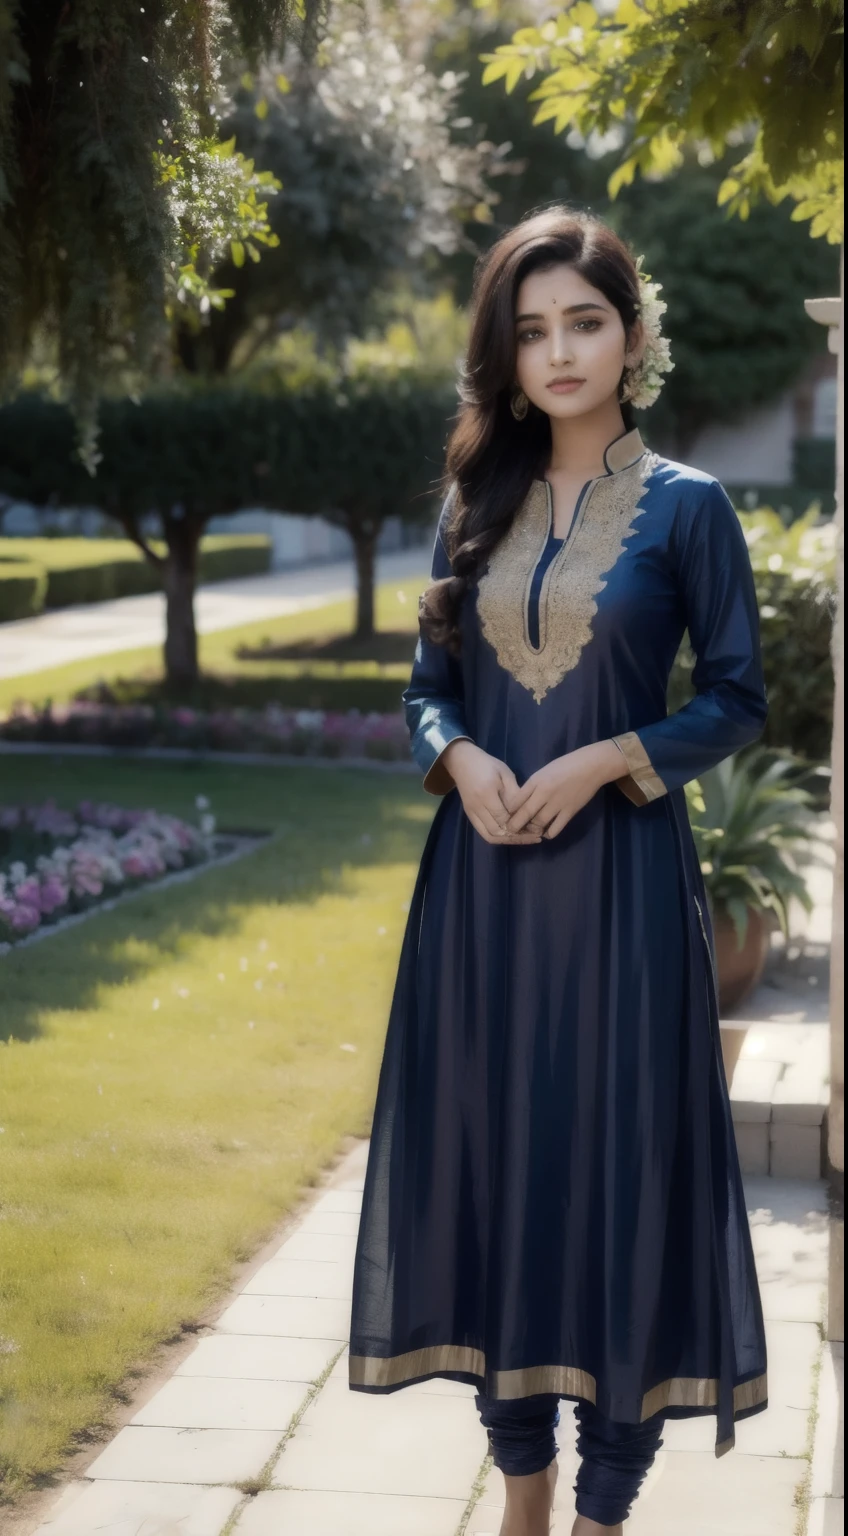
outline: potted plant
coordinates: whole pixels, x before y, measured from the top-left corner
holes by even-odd
[[[759,982],[765,965],[772,930],[777,926],[788,938],[790,901],[795,898],[807,912],[812,904],[801,868],[812,859],[811,842],[815,836],[814,797],[797,780],[810,766],[760,747],[730,758],[687,787],[687,802],[713,923],[720,1012],[724,1014],[737,1008]],[[744,1026],[721,1030],[726,1076],[729,1084],[748,1028]]]

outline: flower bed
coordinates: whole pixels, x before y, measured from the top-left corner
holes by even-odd
[[[98,745],[116,747],[164,747],[196,750],[325,756],[335,758],[366,756],[389,761],[409,761],[409,738],[403,715],[352,710],[345,713],[269,706],[263,712],[240,709],[207,712],[186,708],[161,708],[78,702],[65,706],[50,706],[40,709],[22,703],[0,722],[0,741]]]
[[[127,810],[113,805],[82,802],[73,813],[62,810],[52,800],[38,806],[0,807],[0,942],[13,943],[43,927],[135,887],[207,860],[213,851],[214,817],[203,815],[199,828],[174,816],[150,810]],[[206,810],[205,802],[198,802],[199,809]]]

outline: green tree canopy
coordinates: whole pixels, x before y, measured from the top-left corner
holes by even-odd
[[[611,10],[598,11],[588,0],[574,0],[554,20],[518,30],[511,41],[486,56],[485,82],[503,80],[510,91],[524,78],[543,75],[531,98],[540,102],[534,121],[551,122],[558,133],[574,127],[586,138],[613,133],[620,138],[621,160],[609,183],[612,196],[637,175],[665,176],[681,164],[685,144],[697,143],[703,155],[721,159],[729,147],[746,151],[727,173],[718,200],[745,218],[753,202],[764,197],[775,204],[788,197],[796,201],[793,218],[811,222],[811,233],[839,244],[843,225],[843,0],[622,0]]]
[[[114,368],[143,370],[164,334],[167,305],[208,308],[223,297],[208,280],[229,238],[263,242],[269,238],[264,195],[270,188],[230,146],[222,147],[215,111],[224,46],[251,55],[281,43],[293,23],[307,43],[322,17],[326,0],[145,0],[73,0],[0,0],[0,357],[6,381],[15,379],[37,335],[52,337],[57,370],[84,418]]]
[[[192,371],[221,372],[255,354],[269,338],[305,318],[321,338],[337,342],[364,331],[399,277],[420,292],[441,280],[443,257],[470,243],[465,230],[490,220],[496,199],[493,178],[503,168],[504,154],[492,141],[463,139],[455,131],[458,81],[449,71],[433,71],[411,53],[401,19],[388,16],[376,0],[336,5],[317,54],[306,54],[294,39],[285,52],[244,75],[224,119],[223,132],[234,135],[237,147],[282,184],[268,214],[276,246],[257,264],[246,259],[243,242],[237,243],[215,277],[233,296],[203,327],[183,325],[178,337],[181,360]]]
[[[792,386],[808,358],[826,348],[826,336],[807,319],[802,302],[809,293],[829,291],[839,281],[838,254],[826,242],[810,240],[804,228],[788,220],[783,210],[765,203],[755,206],[747,220],[727,219],[715,203],[724,172],[721,166],[700,167],[690,152],[681,172],[660,184],[639,182],[625,189],[607,215],[643,259],[645,269],[660,283],[669,308],[662,324],[670,339],[675,366],[658,401],[649,414],[650,432],[684,458],[699,428],[712,421],[731,421],[774,399]]]

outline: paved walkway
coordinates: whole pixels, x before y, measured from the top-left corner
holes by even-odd
[[[352,1263],[367,1148],[363,1141],[340,1163],[306,1215],[233,1297],[167,1382],[141,1394],[133,1418],[62,1493],[37,1532],[42,1536],[253,1536],[497,1536],[502,1505],[502,1477],[489,1464],[471,1387],[436,1379],[385,1397],[353,1393],[347,1388],[347,1338]],[[767,1320],[770,1357],[770,1409],[737,1425],[737,1449],[716,1461],[713,1417],[667,1424],[664,1444],[627,1527],[630,1536],[784,1536],[798,1536],[796,1492],[808,1473],[808,1416],[813,1399],[826,1271],[826,1216],[823,1184],[762,1178],[747,1180],[748,1204]],[[569,1536],[576,1463],[572,1406],[563,1400],[555,1536]]]
[[[0,678],[11,678],[85,658],[164,642],[164,595],[154,593],[102,603],[58,610],[0,626]],[[350,560],[217,583],[200,588],[195,602],[198,632],[207,633],[314,608],[352,596],[355,590],[355,568]],[[395,552],[377,557],[377,583],[419,575],[426,579],[431,554],[428,547]]]

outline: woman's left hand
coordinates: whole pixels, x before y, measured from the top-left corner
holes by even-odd
[[[510,817],[504,828],[507,833],[528,830],[541,832],[546,839],[554,838],[588,802],[603,784],[627,774],[627,765],[614,741],[608,740],[584,746],[553,760],[536,771],[518,788],[503,793],[502,797],[510,812]]]

